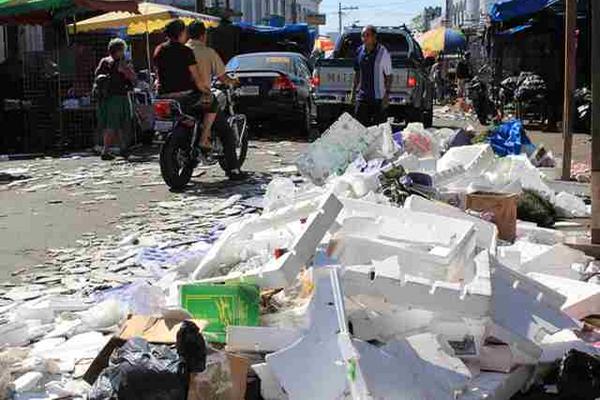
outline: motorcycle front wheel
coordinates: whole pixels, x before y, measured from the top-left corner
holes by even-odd
[[[160,164],[161,174],[166,184],[173,190],[181,190],[188,184],[191,179],[193,172],[193,168],[190,156],[190,147],[186,139],[186,135],[181,132],[177,132],[177,127],[172,134],[168,136],[161,148],[160,157]],[[180,127],[179,129],[184,129]]]
[[[236,155],[238,162],[239,168],[241,168],[245,161],[247,154],[249,142],[249,126],[245,118],[239,118],[237,119],[230,119],[229,124],[231,128],[235,131],[236,142]],[[219,163],[220,167],[225,171],[229,171],[225,158],[220,158]],[[237,126],[233,125],[237,123]]]

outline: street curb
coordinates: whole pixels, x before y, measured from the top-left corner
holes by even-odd
[[[0,162],[3,161],[8,161],[25,160],[29,160],[42,157],[45,157],[45,154],[41,153],[29,153],[27,154],[16,154],[4,155],[0,155]]]

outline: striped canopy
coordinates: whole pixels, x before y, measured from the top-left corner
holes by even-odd
[[[420,36],[418,40],[421,46],[423,51],[426,56],[435,56],[441,53],[450,54],[457,53],[466,49],[467,42],[464,34],[460,31],[443,27],[441,27],[429,31]]]
[[[101,30],[127,28],[127,34],[134,35],[149,33],[163,29],[173,19],[178,18],[183,20],[187,25],[195,20],[201,20],[209,27],[217,26],[219,22],[219,18],[212,16],[197,13],[177,8],[172,6],[154,3],[145,2],[138,5],[138,13],[122,12],[111,12],[104,14],[78,22],[69,26],[72,32],[87,32]]]
[[[137,10],[138,0],[0,0],[0,24],[33,24],[49,22],[53,19],[60,19],[67,15],[74,15],[82,12],[97,11],[127,11],[134,12]]]

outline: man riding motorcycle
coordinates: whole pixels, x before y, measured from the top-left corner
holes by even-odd
[[[185,46],[187,35],[185,24],[180,20],[175,19],[166,26],[165,32],[168,40],[157,47],[154,56],[154,63],[156,67],[158,78],[158,92],[160,97],[173,99],[178,101],[185,112],[201,120],[208,107],[206,99],[212,100],[211,89],[206,79],[202,77],[193,52],[189,47]],[[242,180],[246,178],[246,174],[240,171],[235,149],[235,136],[226,120],[221,113],[217,113],[214,125],[222,141],[227,168],[226,175],[232,180]]]

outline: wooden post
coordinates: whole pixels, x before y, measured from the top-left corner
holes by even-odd
[[[577,21],[577,0],[566,0],[565,29],[565,45],[564,90],[563,125],[563,155],[562,180],[570,180],[571,174],[572,146],[573,105],[573,95],[575,83],[576,55],[576,38],[575,33]]]
[[[591,5],[592,31],[592,52],[591,56],[592,62],[591,74],[592,86],[592,149],[591,159],[592,177],[591,187],[592,215],[591,228],[592,244],[600,244],[600,3],[594,0]]]

